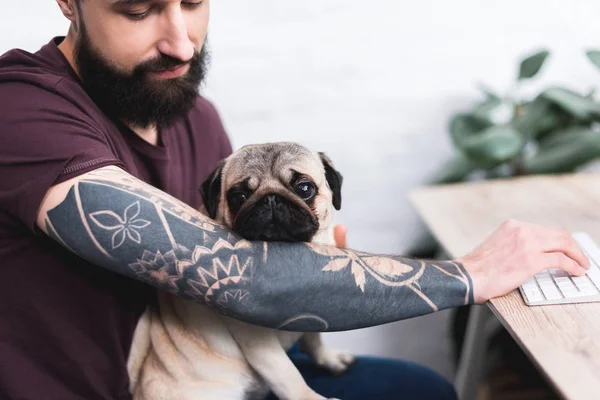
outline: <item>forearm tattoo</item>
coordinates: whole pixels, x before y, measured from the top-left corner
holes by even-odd
[[[338,331],[372,326],[426,314],[443,309],[473,303],[472,280],[462,265],[452,261],[423,261],[394,256],[383,256],[315,244],[297,243],[249,242],[183,203],[127,174],[99,170],[89,174],[72,187],[64,201],[48,212],[45,229],[51,237],[88,261],[145,282],[164,291],[211,306],[220,312],[250,323],[283,330],[302,331]]]

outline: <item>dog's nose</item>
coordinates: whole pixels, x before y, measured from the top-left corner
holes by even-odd
[[[264,197],[261,203],[263,204],[264,209],[264,216],[267,220],[271,220],[275,218],[276,211],[279,207],[280,200],[277,195],[273,194],[269,194]]]
[[[277,202],[276,199],[276,195],[272,194],[265,196],[265,202],[268,207],[272,209],[273,208],[274,208]]]

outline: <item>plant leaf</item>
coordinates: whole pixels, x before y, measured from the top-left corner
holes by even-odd
[[[511,125],[516,129],[527,139],[535,138],[541,136],[550,131],[571,122],[572,117],[557,106],[547,99],[540,95],[531,102],[521,107],[522,111],[515,118]]]
[[[360,287],[361,291],[364,292],[364,288],[366,279],[365,275],[364,270],[356,261],[352,261],[352,265],[351,270],[353,274],[355,279],[356,285]]]
[[[471,114],[465,113],[460,113],[453,116],[450,121],[449,126],[450,133],[453,143],[460,148],[466,140],[473,136],[478,135],[481,131],[493,125],[490,123],[475,117]]]
[[[600,51],[596,50],[588,50],[586,53],[587,56],[590,61],[599,69],[600,69]]]
[[[412,271],[413,267],[395,260],[387,258],[373,257],[364,257],[362,261],[381,274],[391,277],[397,277],[403,275]]]
[[[573,140],[578,140],[578,137],[586,134],[590,130],[590,126],[578,125],[573,125],[563,129],[557,129],[549,133],[538,140],[538,147],[539,151],[544,151],[552,148],[557,146],[561,146],[566,144]]]
[[[544,149],[539,149],[535,155],[528,157],[523,160],[523,169],[530,174],[539,174],[562,173],[572,172],[578,167],[600,157],[600,133],[589,129],[586,131],[582,131],[577,135],[572,135],[571,140],[565,142],[555,146]]]
[[[545,90],[541,95],[547,100],[556,105],[566,112],[578,119],[585,121],[600,117],[600,105],[594,101],[594,100],[565,88],[555,87]]]
[[[518,80],[520,80],[532,78],[539,72],[550,53],[546,50],[544,50],[527,57],[521,61]]]
[[[477,136],[473,136],[464,141],[461,149],[466,156],[477,165],[486,168],[491,168],[511,159],[520,153],[525,144],[525,140],[519,132],[513,128],[505,126],[492,126]]]

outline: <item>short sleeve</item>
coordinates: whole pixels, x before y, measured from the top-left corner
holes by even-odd
[[[46,193],[51,186],[103,166],[121,164],[109,146],[105,136],[91,118],[80,108],[56,92],[30,84],[21,82],[0,83],[0,211],[19,221],[35,232],[38,209]]]

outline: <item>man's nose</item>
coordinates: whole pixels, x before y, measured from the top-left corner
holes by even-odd
[[[170,10],[165,14],[162,37],[158,44],[158,50],[162,53],[178,59],[182,61],[188,61],[194,56],[194,47],[189,39],[187,26],[182,9],[178,6],[176,9]]]

